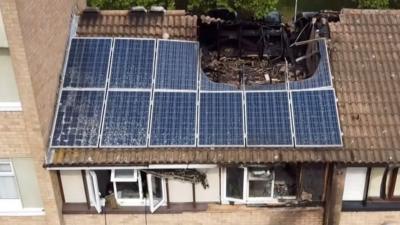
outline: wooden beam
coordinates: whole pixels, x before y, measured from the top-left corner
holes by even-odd
[[[331,170],[330,185],[328,185],[328,190],[326,198],[324,220],[324,225],[340,225],[340,219],[342,208],[342,200],[344,188],[345,174],[345,166],[342,164],[336,164],[336,163],[331,166]]]
[[[193,208],[196,208],[196,198],[195,187],[195,183],[192,183],[192,188],[193,202]]]
[[[371,167],[368,167],[367,170],[366,174],[366,178],[364,186],[363,205],[367,205],[368,193],[370,181],[371,171]]]
[[[61,171],[57,170],[57,178],[59,187],[62,200],[62,203],[65,204],[65,197],[62,183],[61,178],[60,172]]]
[[[87,207],[89,209],[91,208],[90,203],[89,193],[87,185],[86,175],[86,171],[85,170],[81,170],[81,173],[83,181],[85,194]]]
[[[168,178],[165,179],[166,185],[166,192],[167,206],[168,210],[170,207],[170,200],[169,189],[169,185]]]

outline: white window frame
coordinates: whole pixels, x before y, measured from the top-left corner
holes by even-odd
[[[242,199],[228,197],[226,192],[227,184],[226,179],[227,181],[227,169],[225,166],[223,169],[222,167],[222,172],[221,176],[222,182],[221,189],[222,199],[222,203],[227,204],[229,204],[229,202],[234,202],[240,204],[245,204],[246,202],[247,190],[246,185],[247,187],[246,181],[247,183],[247,168],[245,167],[239,167],[239,168],[244,170],[243,184],[243,188]]]
[[[13,102],[0,102],[0,112],[17,112],[22,111],[22,107],[21,102],[17,101]]]
[[[136,175],[136,181],[134,181],[135,179],[134,180],[135,175],[131,178],[125,178],[127,179],[121,178],[116,178],[115,175],[115,169],[112,169],[111,174],[111,181],[113,184],[114,194],[117,201],[119,205],[124,206],[141,206],[146,205],[146,202],[143,196],[143,190],[141,176],[140,171],[134,170],[134,174],[137,174]],[[135,199],[125,198],[119,198],[118,196],[117,183],[137,183],[138,185],[139,191],[139,195],[140,197]]]
[[[164,178],[155,176],[151,174],[147,173],[149,174],[146,174],[148,190],[149,198],[149,200],[148,205],[149,203],[151,213],[155,212],[161,206],[166,204],[166,183]],[[153,203],[154,199],[153,192],[152,177],[158,178],[161,179],[162,197],[161,201],[155,205]]]
[[[19,197],[15,199],[0,199],[0,212],[4,212],[19,211],[23,210],[22,203],[20,196],[18,185],[18,183],[16,179],[16,176],[14,171],[13,164],[11,161],[7,160],[8,161],[0,161],[0,164],[7,165],[9,165],[11,169],[11,171],[9,172],[0,172],[0,177],[13,177],[14,180],[16,185],[16,193],[17,191]]]
[[[86,177],[87,183],[90,199],[90,205],[94,207],[99,214],[102,210],[102,206],[104,206],[104,203],[100,197],[101,194],[100,194],[98,186],[97,173],[96,175],[95,171],[91,170],[92,171],[86,171]]]
[[[251,178],[249,173],[248,171],[250,170],[247,170],[248,174],[247,175],[247,197],[247,203],[256,204],[262,204],[268,202],[273,202],[274,200],[274,191],[275,177],[275,173],[274,169],[271,168],[270,171],[272,176],[271,187],[271,196],[269,197],[251,197],[249,196],[250,190],[250,184]],[[253,181],[255,180],[259,180],[263,181],[266,179],[252,179]]]
[[[137,182],[138,180],[138,171],[135,169],[113,169],[111,172],[111,181],[114,182]],[[117,170],[121,170],[132,171],[132,177],[130,178],[119,178],[116,176],[116,172]]]
[[[221,203],[224,204],[230,204],[230,202],[234,202],[236,204],[262,204],[275,203],[279,200],[278,199],[273,197],[274,195],[275,172],[273,168],[271,168],[273,177],[271,191],[271,197],[249,197],[249,180],[248,167],[238,167],[243,169],[244,170],[243,185],[243,199],[238,199],[226,196],[226,189],[227,185],[226,180],[227,176],[227,172],[226,168],[222,168],[221,175]]]

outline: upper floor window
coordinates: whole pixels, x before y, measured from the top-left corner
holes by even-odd
[[[3,22],[1,12],[0,14],[0,111],[21,111],[21,105],[17,87],[9,50]]]

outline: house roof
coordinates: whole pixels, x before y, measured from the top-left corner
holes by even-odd
[[[60,149],[54,150],[49,166],[73,166],[147,164],[191,163],[246,164],[251,164],[281,162],[333,162],[356,163],[400,163],[400,66],[398,62],[400,55],[400,10],[356,10],[344,9],[340,15],[340,22],[330,24],[331,33],[330,52],[331,65],[338,102],[344,145],[343,149],[301,149],[231,148],[227,148],[157,149],[153,148],[145,149]]]
[[[162,38],[163,34],[167,33],[171,39],[197,40],[197,17],[188,15],[182,10],[170,10],[166,11],[165,15],[158,13],[136,13],[125,10],[103,10],[98,13],[84,14],[80,15],[77,32],[78,36],[91,36],[125,37],[130,36],[152,38]]]

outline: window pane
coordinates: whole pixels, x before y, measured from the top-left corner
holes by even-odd
[[[287,166],[275,167],[274,169],[275,173],[274,194],[275,197],[290,196],[295,196],[297,192],[297,187],[296,183],[298,170],[296,165],[285,165]]]
[[[343,200],[348,201],[360,201],[364,199],[364,193],[366,177],[367,169],[366,167],[349,167],[346,169],[345,186],[344,184]]]
[[[16,81],[14,75],[14,71],[12,66],[10,54],[8,49],[6,48],[0,48],[0,98],[0,102],[19,102],[19,96],[18,94]]]
[[[125,179],[132,179],[134,176],[134,170],[115,170],[115,176],[116,178]]]
[[[400,168],[397,173],[397,175],[395,184],[394,193],[393,191],[393,196],[400,197]]]
[[[117,190],[117,194],[118,198],[122,199],[123,198],[132,199],[136,199],[140,198],[140,194],[138,184],[137,182],[117,182],[116,185]]]
[[[324,187],[325,165],[323,164],[311,164],[307,165],[304,165],[302,171],[302,180],[303,192],[305,192],[305,196],[309,195],[308,199],[311,198],[310,200],[314,201],[318,201],[322,200],[323,191]]]
[[[42,201],[39,188],[34,165],[32,158],[13,158],[13,164],[17,181],[19,188],[20,197],[22,201],[23,207],[30,208],[39,208],[43,207]]]
[[[244,169],[240,168],[235,168],[231,167],[233,168],[227,168],[226,171],[226,197],[236,198],[239,199],[243,199],[243,189]]]
[[[249,197],[271,197],[272,195],[272,189],[273,173],[271,169],[269,168],[249,168],[248,170],[249,182]]]
[[[16,182],[14,177],[8,176],[0,176],[0,199],[18,199],[19,197],[18,195]]]
[[[380,197],[381,187],[382,179],[384,174],[385,168],[381,167],[383,168],[372,168],[371,171],[369,187],[368,193],[368,197]]]
[[[153,201],[154,205],[156,205],[161,201],[163,196],[162,195],[162,183],[161,178],[153,176],[152,177],[151,181],[152,183],[152,187]]]
[[[8,163],[0,163],[0,173],[3,172],[9,173],[12,172],[11,165]]]

